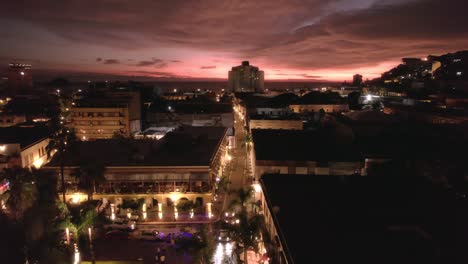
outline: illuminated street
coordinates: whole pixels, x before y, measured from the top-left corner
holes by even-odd
[[[232,264],[237,263],[236,257],[233,256],[234,243],[217,243],[213,259],[214,264]]]

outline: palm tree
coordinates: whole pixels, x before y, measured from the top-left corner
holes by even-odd
[[[233,236],[234,241],[243,249],[244,259],[244,263],[247,263],[247,250],[252,249],[257,252],[258,250],[258,243],[261,236],[261,228],[263,219],[261,215],[255,213],[255,209],[249,212],[248,209],[249,205],[255,206],[257,204],[251,201],[255,190],[251,187],[246,188],[242,188],[236,191],[236,199],[232,201],[229,207],[232,210],[236,211],[236,213],[239,223],[234,225],[230,226]]]
[[[240,212],[245,211],[247,211],[247,206],[250,202],[254,193],[254,189],[251,187],[244,187],[246,188],[241,188],[233,192],[236,197],[236,199],[232,200],[229,206],[230,209]]]
[[[236,241],[237,245],[243,248],[243,255],[244,263],[248,263],[247,252],[250,248],[256,252],[260,251],[259,250],[259,242],[261,238],[261,229],[263,218],[261,215],[257,214],[251,216],[245,212],[240,212],[242,213],[238,214],[239,224],[233,225],[231,229],[233,236],[234,241]]]
[[[73,172],[74,176],[78,181],[78,186],[86,192],[88,196],[88,201],[92,200],[92,196],[95,191],[97,186],[102,183],[106,181],[104,174],[105,169],[104,165],[96,161],[87,161]]]
[[[2,195],[2,199],[5,203],[13,217],[13,219],[17,221],[22,220],[24,213],[36,203],[38,190],[37,191],[36,180],[35,175],[28,169],[23,168],[19,167],[14,167],[12,168],[4,169],[0,175],[0,182],[2,182],[8,186],[8,189]]]
[[[62,192],[62,200],[65,201],[66,189],[64,177],[64,154],[69,147],[76,141],[76,137],[74,131],[68,128],[62,127],[59,124],[59,128],[52,134],[48,144],[46,147],[47,157],[49,160],[56,151],[58,156],[59,161],[61,182]]]

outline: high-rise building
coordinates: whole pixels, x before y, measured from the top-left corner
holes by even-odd
[[[251,66],[248,61],[243,61],[242,65],[234,67],[229,71],[228,82],[228,89],[233,92],[263,92],[264,88],[264,72],[260,71],[258,67]]]
[[[358,87],[362,85],[363,80],[363,76],[359,74],[355,74],[353,77],[353,86],[354,86]]]
[[[33,84],[31,65],[29,64],[10,63],[9,65],[7,79],[8,77],[7,84],[7,93],[10,95],[14,95],[18,93],[18,91],[30,89]]]

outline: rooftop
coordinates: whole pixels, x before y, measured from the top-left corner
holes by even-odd
[[[447,216],[457,214],[462,205],[455,201],[455,195],[448,194],[445,190],[436,188],[421,179],[413,178],[400,179],[380,177],[345,176],[283,175],[270,174],[262,176],[261,183],[271,212],[275,210],[274,217],[282,245],[287,244],[286,254],[296,263],[447,263],[447,257],[454,258],[465,256],[464,252],[452,250],[452,245],[467,242],[466,236],[459,236],[459,230],[464,229],[461,222],[453,221]],[[466,220],[466,212],[459,216]]]
[[[181,127],[178,129],[168,133],[161,140],[141,139],[137,140],[133,139],[111,139],[91,141],[81,141],[76,143],[64,156],[64,162],[65,166],[78,166],[83,159],[94,159],[99,160],[106,166],[210,166],[216,152],[223,139],[226,132],[226,128],[220,127]],[[57,154],[47,166],[52,168],[59,165]]]
[[[137,94],[133,92],[102,92],[96,93],[83,94],[81,99],[76,100],[74,108],[124,108],[128,106]]]
[[[43,124],[35,123],[22,123],[15,126],[7,127],[0,127],[0,144],[19,144],[22,149],[26,148],[36,142],[45,139],[49,137],[49,131],[48,127]]]
[[[306,130],[291,130],[253,129],[252,134],[254,145],[256,160],[302,161],[356,161],[363,160],[361,153],[351,144],[338,144],[332,133],[326,130],[318,130],[314,131]]]
[[[233,109],[232,104],[220,103],[183,103],[177,102],[179,103],[169,103],[168,106],[170,106],[170,110],[166,108],[167,109],[162,109],[157,107],[151,108],[150,111],[155,112],[173,112],[183,114],[213,114],[232,113]]]
[[[250,120],[301,120],[301,119],[299,115],[294,113],[288,113],[290,114],[277,115],[259,114],[250,114],[249,116]]]

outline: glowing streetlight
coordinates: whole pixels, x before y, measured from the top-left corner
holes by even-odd
[[[162,219],[163,218],[162,205],[161,203],[158,203],[158,215],[159,219]]]
[[[194,209],[191,209],[190,214],[190,218],[193,219],[194,215]]]
[[[211,218],[213,216],[212,213],[212,203],[208,202],[210,203],[206,203],[207,208],[208,218]]]
[[[68,226],[65,231],[66,235],[66,244],[69,244],[70,242],[70,232]]]
[[[131,214],[128,208],[127,211],[127,218],[130,219],[131,218]]]
[[[91,227],[88,227],[88,233],[89,241],[92,241],[92,231]]]
[[[74,262],[72,263],[76,264],[80,263],[80,252],[79,252],[77,244],[75,242],[74,247],[75,250],[74,255]]]

